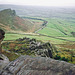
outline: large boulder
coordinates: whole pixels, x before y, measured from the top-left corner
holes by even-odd
[[[0,72],[0,75],[75,75],[75,65],[62,61],[56,60],[46,57],[36,57],[26,56],[22,56],[17,59],[9,63],[3,70],[3,71]]]
[[[0,40],[4,38],[4,36],[5,32],[1,29],[0,30]]]
[[[3,41],[5,32],[1,29],[0,30],[0,70],[6,66],[9,62],[9,60],[6,56],[2,54],[1,42]]]
[[[5,55],[1,54],[0,55],[0,70],[6,66],[9,62],[9,60]]]
[[[5,32],[1,29],[0,30],[0,54],[2,52],[1,43],[3,41]]]

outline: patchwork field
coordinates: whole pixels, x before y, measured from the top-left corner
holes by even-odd
[[[57,18],[50,18],[52,19],[48,18],[46,20],[48,21],[47,26],[43,29],[38,32],[38,33],[51,36],[74,36],[70,33],[73,32],[75,32],[75,28],[74,24],[75,26],[75,21],[74,20],[70,20]]]
[[[17,15],[18,15],[23,19],[24,19],[25,22],[26,20],[25,24],[26,22],[26,26],[23,26],[23,23],[22,25],[23,27],[22,28],[24,29],[21,29],[21,27],[18,27],[17,30],[15,29],[15,30],[11,31],[10,27],[7,25],[5,25],[5,21],[6,22],[10,24],[12,21],[9,22],[10,18],[9,16],[9,20],[5,18],[3,19],[6,19],[1,21],[4,21],[4,24],[1,23],[0,24],[0,28],[5,29],[3,30],[7,30],[4,41],[3,40],[3,44],[5,42],[10,42],[20,38],[26,37],[29,38],[34,38],[41,41],[45,42],[49,42],[53,45],[54,45],[56,51],[54,53],[56,54],[54,54],[56,58],[54,58],[58,60],[62,60],[62,59],[74,64],[75,64],[75,8],[70,7],[72,8],[67,7],[69,8],[59,7],[42,7],[38,6],[40,7],[28,6],[20,6],[6,5],[4,6],[0,5],[0,10],[5,9],[9,7],[15,10]],[[18,24],[17,23],[17,27],[19,23],[19,26],[20,26],[22,22],[20,22],[21,20],[20,21],[19,16],[16,21]],[[27,26],[31,30],[27,31],[27,34],[26,32],[22,32],[26,29],[28,30]],[[11,27],[15,27],[15,26],[11,24]],[[10,56],[14,55],[16,55],[12,53]],[[10,53],[5,54],[7,53],[4,54],[9,55]],[[13,56],[12,59],[14,58]],[[14,31],[16,30],[16,32]],[[20,30],[24,30],[22,31]],[[34,26],[31,26],[32,25]]]
[[[44,42],[49,42],[55,46],[56,52],[53,53],[55,53],[55,57],[57,57],[54,59],[68,61],[70,63],[71,63],[75,64],[75,37],[70,33],[73,32],[74,32],[75,26],[74,28],[74,23],[72,23],[72,20],[69,24],[68,21],[60,19],[50,19],[46,18],[44,19],[48,21],[48,22],[46,26],[46,27],[43,28],[36,33],[27,33],[29,34],[23,33],[6,33],[4,41],[9,41],[10,42],[20,38],[27,37],[28,38],[32,38],[43,41]],[[28,20],[34,22],[34,23],[37,22],[37,25],[37,26],[42,24],[43,23],[39,20],[40,21],[36,20]],[[41,24],[38,24],[39,23],[41,22]]]

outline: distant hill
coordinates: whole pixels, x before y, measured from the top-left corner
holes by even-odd
[[[26,30],[23,26],[23,29],[20,28],[22,27],[18,27],[18,28],[14,26],[15,24],[11,27],[12,29],[19,30],[25,30],[23,31],[27,30],[26,31],[30,29],[32,29],[28,32],[30,32],[35,29],[35,31],[39,32],[38,33],[50,36],[75,36],[74,34],[75,32],[75,7],[54,7],[40,6],[27,6],[13,5],[1,5],[0,3],[0,10],[6,9],[9,8],[14,9],[16,12],[16,14],[23,18],[26,17],[32,17],[41,18],[47,21],[48,22],[46,27],[40,30],[39,31],[39,27],[38,29],[35,28],[37,28],[39,23],[38,23],[36,27],[31,24],[34,22],[28,21],[25,19],[25,20],[27,24]],[[8,27],[4,27],[7,28],[10,30],[10,28]],[[19,23],[18,20],[17,22]]]
[[[16,10],[17,15],[22,16],[26,16],[24,15],[32,17],[38,17],[51,18],[56,18],[69,19],[75,19],[75,7],[56,7],[42,6],[34,6],[24,5],[26,6],[20,5],[14,5],[4,4],[0,4],[0,10],[1,10],[9,8]]]
[[[0,11],[0,28],[6,31],[25,31],[26,32],[33,28],[33,23],[32,23],[26,19],[23,19],[16,15],[16,14],[15,10],[7,9]]]

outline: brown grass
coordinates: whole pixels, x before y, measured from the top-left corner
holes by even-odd
[[[75,49],[75,44],[62,44],[58,46],[66,48],[71,49]]]

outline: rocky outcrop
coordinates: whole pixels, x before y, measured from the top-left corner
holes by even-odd
[[[5,32],[1,29],[0,30],[0,54],[2,52],[1,43],[4,38],[4,36]]]
[[[16,13],[15,10],[7,9],[0,11],[0,23],[5,25],[9,25],[12,24],[13,26],[13,22],[12,22],[14,18],[15,15],[16,17]]]
[[[52,58],[53,55],[52,54],[53,49],[51,44],[49,42],[45,43],[39,41],[35,39],[31,39],[24,37],[26,38],[20,39],[20,41],[24,41],[24,40],[28,42],[29,42],[29,46],[27,50],[31,50],[31,51],[35,53],[33,54],[43,57],[48,57]]]
[[[9,48],[7,49],[12,52],[13,51],[15,53],[19,53],[23,55],[25,54],[26,55],[32,55],[44,57],[48,57],[52,58],[53,56],[53,49],[54,51],[52,44],[48,42],[46,43],[40,41],[35,39],[32,39],[24,37],[25,38],[20,38],[13,42],[6,42],[2,44],[5,49]]]
[[[17,59],[11,62],[1,71],[0,72],[1,75],[75,75],[75,65],[62,61],[55,60],[50,58],[44,57],[36,57],[26,56],[22,56]]]
[[[4,36],[5,32],[1,29],[0,30],[0,40],[4,38]]]
[[[44,43],[44,44],[34,47],[33,51],[34,50],[35,50],[35,54],[36,54],[42,57],[48,57],[52,58],[53,57],[52,53],[53,55],[52,51],[53,53],[53,49],[50,43]]]
[[[9,60],[5,55],[1,54],[0,55],[0,70],[6,66],[9,62]]]
[[[2,53],[1,43],[4,38],[4,36],[5,32],[1,29],[0,30],[0,70],[6,66],[9,62],[9,59],[4,55]]]
[[[71,33],[75,38],[75,32],[71,32]]]
[[[16,15],[16,13],[15,10],[11,10],[11,9],[4,9],[4,10],[0,11],[0,28],[5,30],[6,32],[12,32],[12,31],[14,32],[14,31],[22,31],[22,32],[24,31],[24,32],[26,32],[30,30],[33,29],[34,24],[31,22],[29,20],[23,19],[22,18]],[[13,31],[13,30],[15,30]]]

